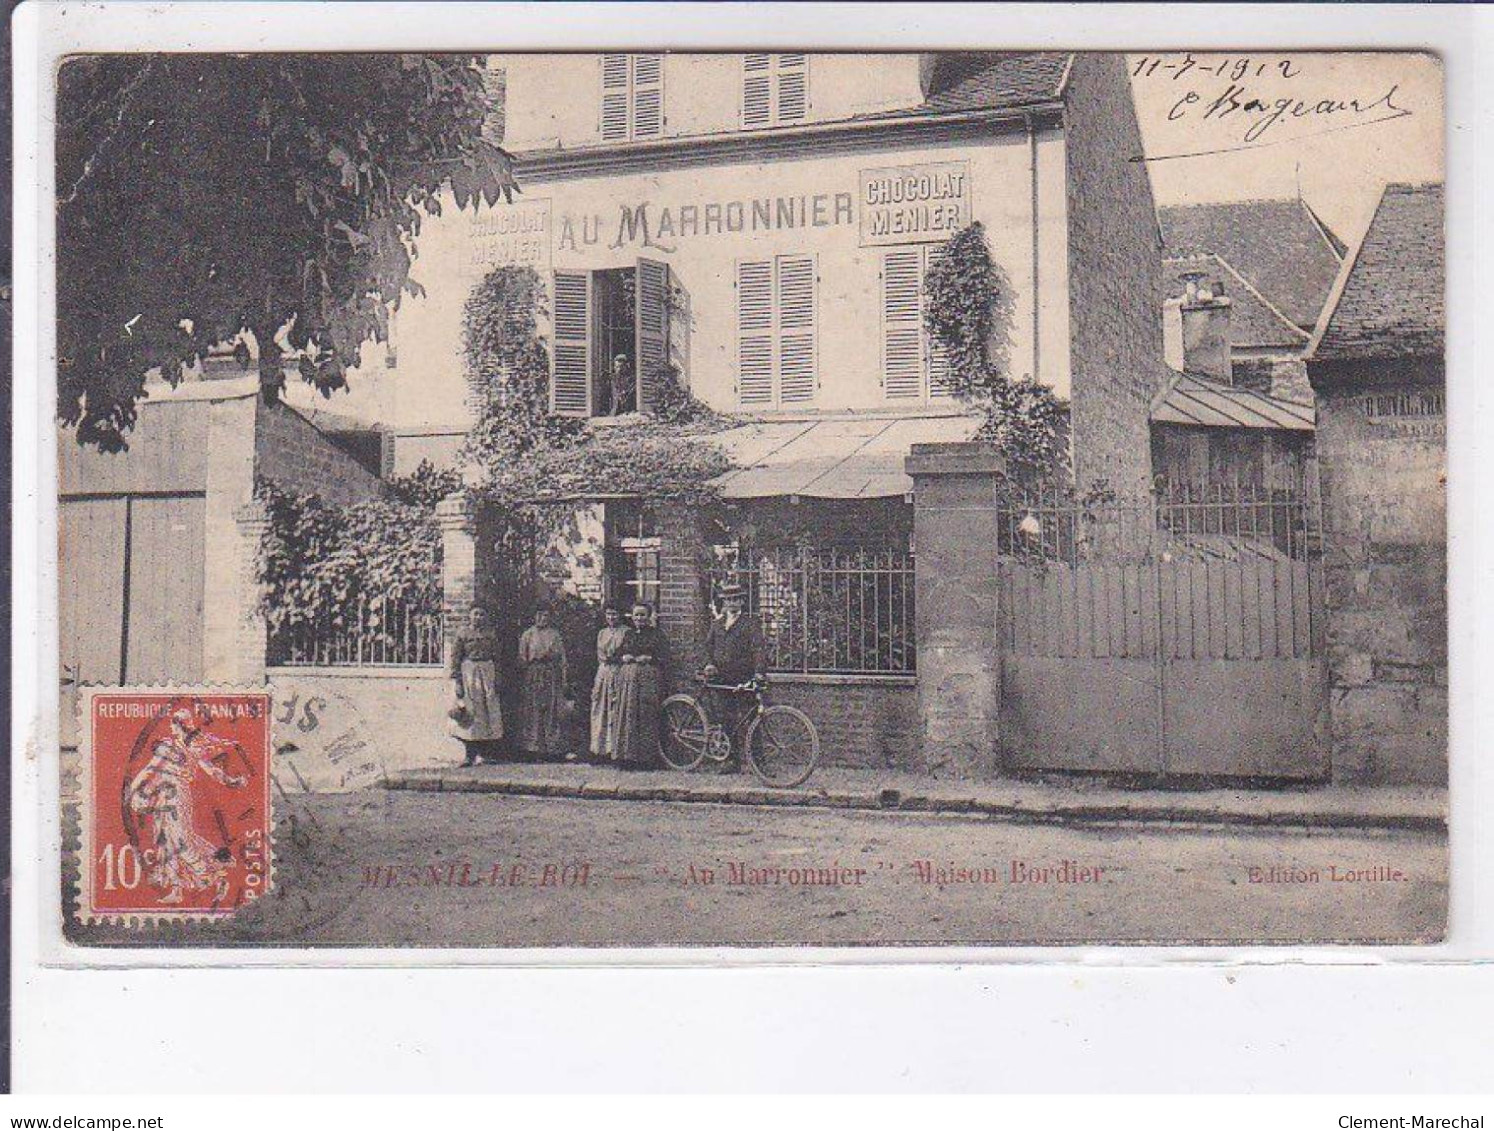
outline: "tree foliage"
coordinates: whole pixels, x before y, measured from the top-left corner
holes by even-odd
[[[984,420],[977,438],[998,444],[1015,468],[1026,475],[1066,474],[1068,456],[1067,407],[1047,388],[1028,376],[1013,379],[1008,372],[1008,348],[1013,306],[1012,289],[991,256],[982,223],[976,221],[952,237],[932,260],[926,278],[926,329],[942,349],[949,365],[949,380],[955,396],[983,414]]]
[[[390,310],[415,286],[408,276],[422,215],[438,215],[447,189],[459,208],[495,203],[514,189],[508,156],[481,135],[489,107],[481,55],[238,55],[151,54],[78,57],[59,72],[57,154],[59,413],[83,443],[122,449],[151,369],[173,381],[211,350],[248,331],[258,344],[260,377],[267,396],[278,395],[288,363],[325,394],[342,386],[366,342],[386,338]]]

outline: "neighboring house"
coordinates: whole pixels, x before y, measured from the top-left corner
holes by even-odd
[[[73,432],[59,429],[60,648],[65,726],[73,724],[75,690],[83,683],[144,684],[226,682],[263,676],[265,638],[254,638],[244,619],[255,599],[242,567],[254,558],[239,524],[239,511],[252,500],[255,481],[262,478],[344,503],[381,496],[384,485],[289,406],[264,402],[256,373],[234,378],[186,381],[176,388],[152,382],[124,452],[111,454],[77,445]]]
[[[1309,404],[1312,400],[1302,360],[1344,257],[1345,245],[1300,197],[1162,207],[1158,212],[1167,254],[1164,266],[1166,298],[1182,298],[1190,277],[1212,279],[1231,300],[1227,363],[1224,371],[1209,374],[1235,386]],[[1169,359],[1176,369],[1181,367],[1175,356]]]
[[[732,531],[693,532],[643,501],[600,506],[604,593],[658,596],[664,626],[687,656],[705,615],[705,578],[670,579],[670,568],[701,556],[669,539],[706,538],[718,562],[736,558],[766,619],[771,603],[792,610],[771,625],[770,649],[783,680],[841,689],[815,715],[870,720],[830,744],[854,760],[907,757],[912,675],[912,483],[901,466],[911,444],[968,439],[978,423],[949,395],[942,358],[923,328],[924,280],[932,250],[971,221],[982,221],[1011,311],[1004,357],[1012,377],[1033,377],[1069,399],[1076,476],[1136,488],[1150,481],[1150,405],[1163,380],[1160,277],[1161,241],[1123,56],[1033,52],[943,55],[627,54],[492,57],[505,91],[504,146],[513,153],[523,196],[480,216],[453,212],[423,225],[414,271],[429,293],[401,306],[392,393],[378,415],[395,433],[394,469],[454,456],[470,420],[461,344],[462,307],[472,287],[497,265],[529,265],[548,280],[553,412],[590,418],[650,406],[655,374],[672,364],[695,397],[743,423],[720,438],[739,466],[720,485],[738,520]],[[620,404],[611,393],[616,368],[631,376]],[[793,528],[798,547],[761,545]],[[850,703],[869,683],[892,695]]]
[[[1234,360],[1235,316],[1243,304],[1227,290],[1219,274],[1189,272],[1183,276],[1184,293],[1165,302],[1164,333],[1169,362],[1177,371],[1158,392],[1152,407],[1152,461],[1155,486],[1167,496],[1222,499],[1227,495],[1245,503],[1284,493],[1300,495],[1310,491],[1315,413],[1310,401],[1274,395],[1239,379],[1239,362]]]
[[[1446,779],[1447,708],[1444,306],[1444,209],[1442,185],[1387,185],[1365,235],[1344,264],[1306,361],[1318,408],[1317,445],[1323,480],[1334,770],[1336,779],[1438,783]]]

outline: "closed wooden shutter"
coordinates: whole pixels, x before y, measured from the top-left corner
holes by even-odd
[[[812,401],[816,392],[815,323],[815,264],[812,256],[782,256],[777,259],[779,350],[778,362],[780,398],[784,404]]]
[[[629,81],[630,63],[628,54],[609,53],[602,56],[602,96],[601,135],[604,140],[626,140],[629,135]]]
[[[922,268],[922,250],[916,247],[894,249],[884,254],[882,276],[883,380],[885,397],[889,400],[922,399],[923,385]]]
[[[739,262],[737,272],[738,373],[738,401],[743,406],[771,406],[774,399],[773,379],[774,359],[773,268],[772,261]]]
[[[651,411],[655,402],[654,390],[658,373],[667,364],[668,358],[670,268],[665,263],[640,258],[636,264],[635,315],[638,364],[636,402],[641,411]]]
[[[794,54],[782,54],[777,56],[776,95],[776,121],[782,123],[801,121],[806,117],[808,101],[808,57],[804,53]]]
[[[663,56],[659,54],[633,55],[632,96],[633,120],[631,136],[636,139],[659,137],[663,129]]]
[[[744,77],[742,123],[745,128],[765,127],[771,123],[772,55],[765,53],[748,54],[744,58]]]
[[[917,400],[950,396],[949,367],[945,350],[926,330],[927,299],[925,281],[931,257],[938,249],[922,247],[901,247],[884,252],[882,271],[882,349],[884,394],[887,400]]]
[[[584,271],[556,271],[554,275],[553,327],[554,331],[551,389],[551,409],[555,414],[587,417],[591,410],[591,282],[589,273]]]

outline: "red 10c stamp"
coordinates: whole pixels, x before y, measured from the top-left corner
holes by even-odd
[[[271,703],[268,691],[237,692],[163,689],[144,690],[85,688],[83,730],[85,741],[80,909],[84,920],[219,918],[264,895],[271,883],[270,750]]]

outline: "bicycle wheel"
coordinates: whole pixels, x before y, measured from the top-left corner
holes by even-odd
[[[802,784],[815,769],[820,753],[819,739],[813,723],[802,711],[788,705],[774,705],[765,708],[752,722],[747,730],[745,742],[747,759],[754,773],[769,786],[788,788]]]
[[[690,696],[681,694],[668,697],[662,707],[662,722],[660,738],[660,752],[665,763],[674,769],[685,771],[694,769],[706,756],[709,738],[709,723],[700,705]]]

